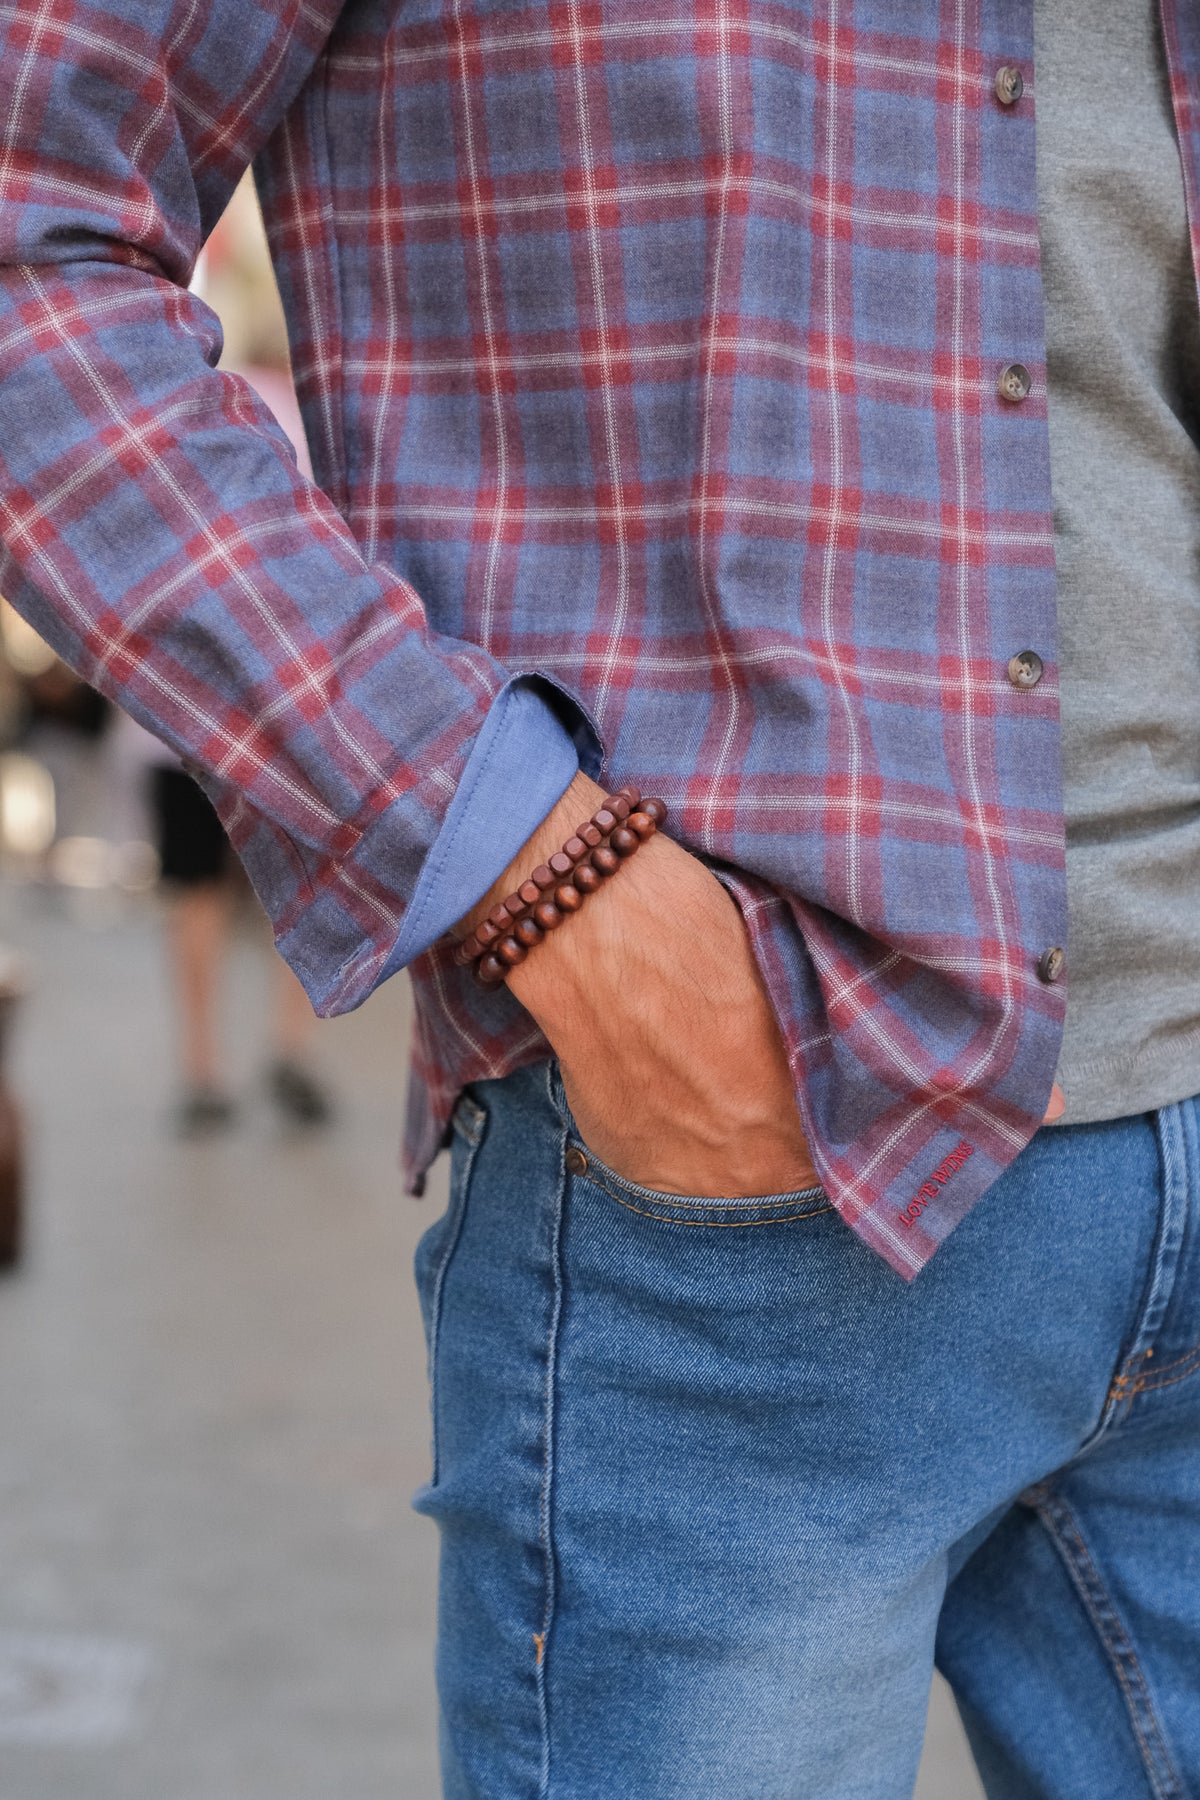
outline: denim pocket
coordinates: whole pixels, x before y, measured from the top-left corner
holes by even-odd
[[[436,1485],[438,1477],[438,1343],[445,1298],[446,1281],[462,1231],[474,1162],[486,1128],[487,1113],[469,1091],[464,1091],[457,1102],[452,1121],[450,1198],[442,1215],[422,1233],[415,1254],[415,1276],[426,1335],[432,1438],[432,1470],[429,1485]]]
[[[600,1160],[585,1143],[571,1113],[557,1063],[549,1065],[551,1098],[568,1131],[567,1168],[573,1178],[592,1183],[623,1207],[640,1215],[670,1223],[706,1227],[746,1227],[797,1221],[816,1217],[834,1210],[824,1190],[818,1185],[782,1193],[729,1198],[682,1195],[651,1189],[616,1173]]]

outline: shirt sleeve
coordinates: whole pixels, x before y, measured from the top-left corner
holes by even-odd
[[[344,1011],[479,898],[538,820],[528,821],[582,742],[595,769],[599,746],[576,701],[531,670],[507,670],[480,647],[433,632],[417,592],[391,568],[367,562],[331,500],[301,475],[285,435],[245,380],[216,368],[222,342],[216,316],[186,287],[198,252],[243,171],[285,114],[335,26],[340,0],[70,0],[15,0],[0,18],[0,588],[73,668],[173,747],[210,792],[271,920],[277,941],[321,1013]],[[467,861],[483,885],[452,899],[451,884]],[[504,771],[503,804],[469,805],[470,794],[494,795],[494,770]],[[473,776],[445,840],[440,837],[468,767]],[[489,835],[527,781],[531,797]]]

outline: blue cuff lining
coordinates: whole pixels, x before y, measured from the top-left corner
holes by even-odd
[[[515,676],[500,690],[474,743],[458,787],[425,860],[396,943],[379,979],[385,979],[430,947],[483,896],[569,786],[581,763],[576,737],[592,730],[581,712],[572,732],[540,690],[540,677]],[[560,704],[570,700],[561,690],[554,690]]]

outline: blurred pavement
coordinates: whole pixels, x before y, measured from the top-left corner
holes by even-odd
[[[437,1800],[431,1663],[435,1530],[408,1510],[408,1494],[425,1478],[427,1434],[422,1335],[409,1271],[415,1239],[444,1199],[444,1173],[419,1205],[402,1198],[394,1168],[404,1081],[407,988],[396,979],[356,1015],[322,1026],[317,1047],[340,1098],[337,1127],[310,1140],[283,1135],[257,1090],[268,969],[259,944],[239,941],[227,996],[245,1117],[236,1132],[214,1143],[177,1145],[164,1127],[173,1094],[169,1020],[153,904],[0,888],[0,938],[29,955],[34,989],[17,1023],[12,1068],[31,1126],[31,1240],[24,1270],[0,1281],[0,1778],[3,1800]],[[938,1690],[917,1800],[977,1800],[980,1795],[952,1708]]]

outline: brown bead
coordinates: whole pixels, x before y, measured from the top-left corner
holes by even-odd
[[[564,915],[552,901],[543,899],[534,910],[533,919],[542,930],[548,932],[554,930],[562,921]]]
[[[572,879],[572,885],[578,890],[581,895],[587,895],[596,891],[602,884],[602,876],[588,863],[583,863],[575,870]]]
[[[668,811],[666,803],[659,798],[650,798],[641,802],[640,810],[652,819],[657,826],[661,826],[667,817]]]
[[[485,922],[494,926],[499,933],[505,931],[512,924],[512,915],[508,908],[507,902],[503,902],[492,910]]]
[[[532,915],[523,918],[517,923],[512,934],[518,942],[528,948],[534,947],[541,942],[544,934]]]
[[[495,955],[502,963],[509,967],[515,966],[524,960],[528,954],[527,948],[512,934],[503,938],[497,946]]]
[[[478,978],[483,985],[488,986],[498,985],[504,981],[507,972],[504,964],[496,955],[489,953],[476,965]]]
[[[577,834],[588,848],[595,848],[603,840],[603,833],[589,820],[579,830]]]
[[[577,912],[583,903],[583,895],[577,886],[573,883],[562,883],[554,892],[554,903],[564,914]]]
[[[605,808],[601,808],[593,815],[592,822],[605,837],[613,830],[618,822],[616,816]]]
[[[560,850],[549,859],[549,866],[557,878],[561,879],[570,874],[573,866],[572,859]]]
[[[611,813],[618,822],[622,822],[627,818],[631,808],[628,800],[621,793],[605,797],[604,808]]]
[[[654,834],[657,827],[651,816],[640,810],[632,812],[626,823],[628,828],[636,832],[639,838],[644,841]]]
[[[623,859],[629,857],[639,848],[641,840],[637,833],[631,830],[626,825],[621,825],[612,834],[610,840],[611,847]]]
[[[540,897],[542,890],[531,878],[522,883],[517,893],[522,909],[534,905]]]
[[[474,934],[478,944],[481,948],[485,948],[493,942],[501,933],[500,927],[492,923],[490,918],[479,925]]]
[[[591,866],[603,876],[611,876],[619,866],[621,858],[609,845],[604,844],[592,851],[591,856]]]
[[[459,941],[454,947],[452,959],[456,965],[462,966],[473,960],[478,953],[479,947],[475,936],[473,932],[464,939]]]
[[[636,808],[640,805],[641,797],[639,789],[634,784],[626,784],[618,790],[620,796],[628,800],[631,810]]]
[[[537,866],[531,873],[530,880],[541,893],[553,886],[555,878],[553,873],[548,864],[544,863]]]
[[[563,853],[574,863],[580,861],[587,853],[589,847],[579,835],[572,835],[563,846]]]

